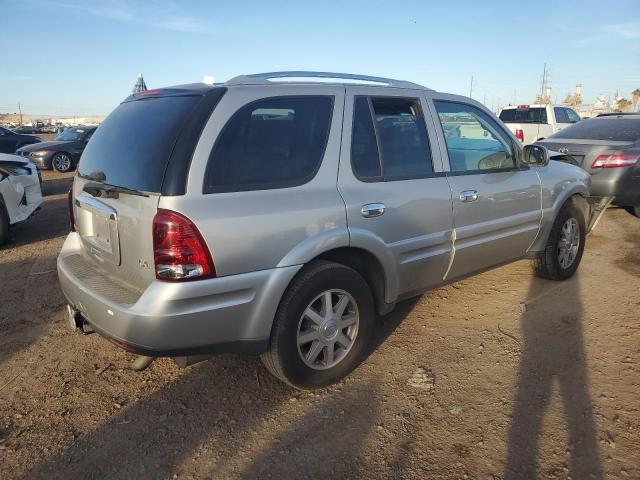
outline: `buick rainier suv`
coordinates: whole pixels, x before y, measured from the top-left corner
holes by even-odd
[[[182,367],[218,352],[260,353],[268,371],[296,388],[312,389],[332,384],[350,373],[369,353],[377,316],[392,311],[396,302],[506,263],[530,257],[537,275],[554,281],[571,278],[581,261],[591,217],[589,174],[568,163],[549,161],[550,152],[541,146],[521,146],[515,137],[487,108],[470,98],[438,92],[413,83],[384,78],[321,72],[279,72],[241,76],[216,85],[192,84],[147,91],[129,96],[104,120],[85,148],[70,193],[71,229],[56,263],[72,327],[90,328],[122,348],[146,357],[173,357]]]

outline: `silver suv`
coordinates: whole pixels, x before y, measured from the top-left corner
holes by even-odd
[[[390,311],[397,302],[481,271],[526,257],[533,258],[536,274],[556,281],[571,277],[581,260],[590,216],[588,174],[573,165],[549,161],[549,152],[541,146],[520,147],[514,135],[483,105],[465,97],[436,92],[413,83],[376,77],[314,72],[280,72],[236,77],[222,85],[195,84],[148,91],[127,97],[102,123],[85,149],[70,194],[72,229],[58,258],[58,271],[73,327],[87,324],[118,346],[149,357],[171,356],[183,366],[217,352],[260,352],[266,367],[278,378],[298,388],[315,388],[334,383],[355,368],[368,354],[377,315]]]

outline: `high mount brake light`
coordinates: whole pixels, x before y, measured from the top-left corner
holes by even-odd
[[[611,154],[607,155],[601,155],[596,158],[591,167],[592,168],[607,168],[628,167],[636,165],[640,160],[640,154]]]
[[[154,259],[156,278],[163,280],[177,281],[215,277],[216,273],[212,258],[204,240],[194,224],[187,218],[179,213],[163,209],[159,209],[153,220],[153,235]]]

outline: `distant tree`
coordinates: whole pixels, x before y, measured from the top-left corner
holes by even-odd
[[[616,103],[616,111],[620,112],[624,112],[627,108],[631,106],[632,104],[630,101],[625,98],[619,98]]]
[[[632,93],[632,103],[634,107],[640,102],[640,88],[636,88]]]

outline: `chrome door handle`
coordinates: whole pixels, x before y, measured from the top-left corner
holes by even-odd
[[[462,202],[472,202],[478,200],[479,195],[477,191],[475,190],[466,190],[468,191],[463,191],[461,192],[459,197]]]
[[[383,203],[372,203],[370,204],[366,204],[362,206],[361,211],[361,215],[366,218],[378,217],[384,214],[386,207]]]

